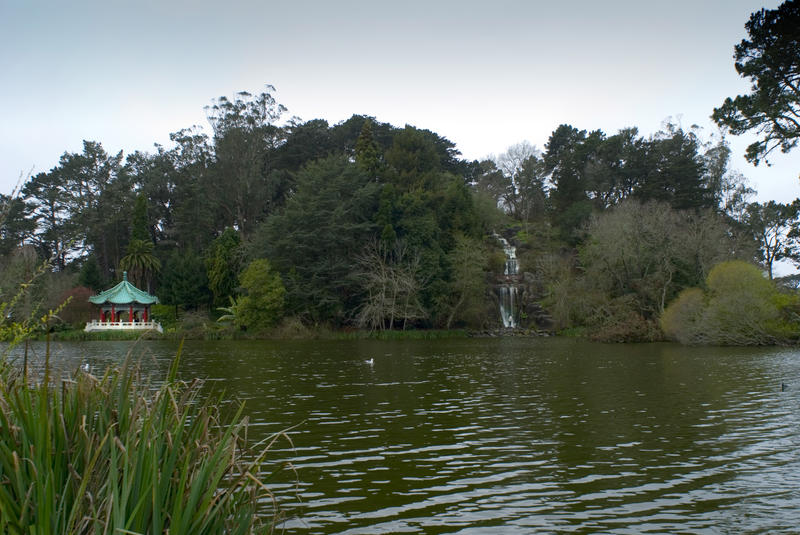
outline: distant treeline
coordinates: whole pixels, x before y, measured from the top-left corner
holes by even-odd
[[[433,132],[407,125],[403,129],[358,114],[334,126],[323,120],[281,120],[285,112],[268,87],[263,93],[220,97],[207,108],[210,134],[195,126],[170,135],[171,147],[156,146],[154,153],[108,154],[99,142],[85,140],[82,153],[64,153],[56,167],[28,179],[17,197],[3,197],[0,288],[8,289],[49,258],[53,268],[26,302],[15,305],[26,313],[38,303],[47,304],[83,287],[99,290],[120,279],[124,268],[137,285],[158,295],[163,304],[215,312],[223,307],[234,325],[252,330],[269,328],[288,318],[308,325],[355,326],[372,329],[490,327],[500,320],[491,297],[492,272],[502,272],[502,252],[491,233],[503,234],[519,247],[522,272],[527,272],[527,296],[545,307],[558,329],[577,328],[606,339],[658,339],[658,317],[683,289],[702,285],[714,264],[731,259],[761,260],[771,275],[773,261],[793,255],[791,227],[797,222],[797,205],[748,203],[753,192],[741,175],[729,169],[730,150],[724,140],[705,141],[697,130],[669,123],[657,134],[643,138],[634,127],[611,134],[562,125],[555,129],[541,152],[525,142],[485,161],[465,161],[452,142]]]

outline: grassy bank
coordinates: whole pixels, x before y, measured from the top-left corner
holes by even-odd
[[[283,325],[267,331],[259,332],[250,332],[221,326],[211,323],[187,329],[177,328],[166,329],[164,333],[135,331],[101,331],[87,332],[82,329],[65,329],[50,333],[52,339],[60,341],[109,341],[151,339],[161,339],[180,340],[184,339],[201,340],[322,340],[355,340],[364,339],[387,340],[427,340],[453,338],[465,338],[469,336],[468,332],[462,329],[444,330],[393,330],[379,331],[334,329],[323,326],[310,327],[294,324],[287,326]],[[46,336],[43,332],[35,338],[43,341]]]
[[[150,389],[130,360],[120,369],[109,369],[102,378],[80,372],[71,380],[54,385],[45,370],[44,377],[33,378],[3,362],[0,371],[0,532],[12,534],[98,534],[102,533],[245,534],[270,532],[278,515],[276,509],[265,516],[258,503],[269,503],[271,495],[260,479],[269,444],[247,445],[245,424],[240,410],[227,419],[220,411],[220,399],[201,399],[199,381],[189,384],[176,380],[177,357],[162,387]]]

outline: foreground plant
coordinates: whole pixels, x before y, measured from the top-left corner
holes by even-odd
[[[108,370],[101,379],[84,372],[57,388],[50,384],[46,373],[43,381],[32,386],[6,365],[0,372],[0,533],[25,534],[248,534],[269,532],[280,515],[271,494],[259,477],[266,452],[277,437],[259,445],[260,453],[246,447],[246,422],[239,408],[230,424],[222,420],[218,399],[201,401],[199,380],[189,384],[176,380],[178,362],[176,358],[163,385],[155,391],[144,387],[137,368],[128,362],[120,369]]]

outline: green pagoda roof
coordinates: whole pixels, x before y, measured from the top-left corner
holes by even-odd
[[[113,287],[89,298],[90,302],[97,305],[108,303],[116,305],[138,303],[147,305],[158,303],[158,298],[143,291],[137,288],[127,280],[127,272],[123,272],[123,280]]]

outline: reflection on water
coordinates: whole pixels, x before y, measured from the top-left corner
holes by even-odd
[[[383,342],[186,342],[182,360],[181,375],[207,377],[211,385],[245,402],[255,439],[300,423],[290,434],[294,448],[283,442],[272,454],[276,460],[290,460],[299,471],[299,499],[293,494],[291,475],[272,482],[286,505],[299,513],[286,527],[293,533],[453,533],[612,532],[616,533],[733,532],[794,532],[800,500],[799,418],[800,362],[796,350],[688,348],[672,345],[599,345],[560,339],[492,339],[486,340]],[[97,369],[121,359],[131,343],[62,344],[54,348],[54,366],[71,371],[85,362]],[[158,376],[164,374],[177,344],[147,341],[137,347],[146,368]],[[790,386],[781,393],[781,380]]]

